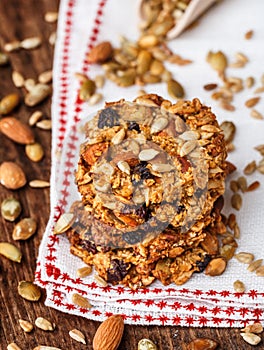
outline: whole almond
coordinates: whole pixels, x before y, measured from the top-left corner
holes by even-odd
[[[118,347],[120,343],[123,334],[124,328],[124,322],[121,316],[119,315],[113,315],[107,319],[100,325],[95,334],[93,341],[93,349],[96,350],[116,350]]]
[[[210,339],[206,338],[197,338],[190,342],[187,346],[187,350],[213,350],[217,348],[218,344],[215,340]]]
[[[28,126],[17,119],[13,117],[6,117],[0,120],[0,131],[6,136],[12,140],[18,143],[23,144],[29,144],[34,143],[34,136],[32,131]]]
[[[19,103],[20,102],[20,98],[18,94],[14,93],[10,94],[9,94],[2,98],[2,99],[0,102],[0,114],[5,115],[11,113],[16,107]]]
[[[26,184],[26,177],[24,173],[24,172],[20,166],[13,162],[3,162],[0,167],[0,183],[5,187],[9,189],[15,190],[22,187]]]
[[[92,49],[91,50],[88,55],[87,58],[90,63],[101,63],[105,62],[111,57],[113,50],[111,43],[107,41],[106,41],[97,45]]]

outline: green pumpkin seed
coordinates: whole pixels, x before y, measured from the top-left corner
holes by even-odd
[[[13,111],[18,104],[19,104],[20,100],[20,99],[19,95],[14,93],[15,94],[10,94],[4,97],[0,102],[0,114],[4,115],[8,114]]]
[[[16,199],[12,197],[5,199],[1,204],[1,213],[4,219],[10,221],[15,221],[18,216],[20,215],[21,211],[21,207],[20,202]]]
[[[33,283],[28,281],[20,281],[18,285],[18,292],[20,296],[29,301],[37,301],[40,299],[41,295],[41,291],[39,287]]]
[[[36,220],[35,220],[32,218],[25,218],[21,220],[14,226],[12,237],[15,240],[26,240],[29,238],[36,232],[37,226]]]
[[[138,350],[157,350],[157,348],[155,344],[149,339],[141,339],[138,343]]]
[[[84,101],[90,100],[88,99],[95,93],[96,87],[95,82],[92,80],[86,79],[82,84],[80,88],[79,94],[79,98]]]
[[[26,145],[25,150],[27,157],[34,162],[38,162],[42,159],[44,155],[44,151],[42,147],[39,143],[32,143],[34,144],[30,144]]]
[[[175,99],[182,98],[183,98],[185,93],[183,88],[181,84],[178,82],[172,79],[167,82],[167,89],[170,96]]]

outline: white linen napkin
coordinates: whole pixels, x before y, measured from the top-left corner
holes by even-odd
[[[36,275],[36,282],[47,290],[46,304],[65,312],[79,315],[96,320],[102,320],[109,315],[118,313],[123,315],[126,323],[168,325],[225,327],[241,327],[251,321],[258,320],[264,323],[264,277],[259,277],[247,271],[247,266],[232,258],[223,276],[211,277],[200,274],[195,275],[183,286],[170,285],[165,287],[158,281],[147,288],[134,291],[122,286],[111,286],[101,287],[95,282],[92,275],[85,278],[78,278],[75,270],[84,265],[80,259],[70,254],[68,239],[63,235],[53,235],[53,227],[61,213],[68,210],[73,201],[79,198],[74,181],[74,172],[78,161],[79,145],[85,140],[80,127],[97,109],[103,108],[103,103],[92,107],[78,99],[78,83],[74,76],[74,72],[84,72],[92,78],[102,72],[101,67],[87,64],[86,55],[95,44],[103,40],[109,40],[116,46],[120,35],[136,40],[139,34],[137,27],[138,21],[136,5],[133,0],[122,2],[114,0],[61,0],[54,65],[54,92],[52,104],[52,120],[53,126],[52,149],[51,202],[51,215],[39,251]],[[223,50],[232,61],[236,52],[242,52],[248,56],[251,61],[242,69],[228,68],[228,76],[244,77],[253,76],[260,85],[263,57],[261,50],[264,34],[262,19],[264,3],[257,0],[233,0],[221,2],[213,8],[200,20],[200,24],[169,43],[169,47],[176,53],[193,60],[192,64],[182,67],[170,65],[176,79],[184,85],[188,99],[197,97],[203,102],[211,106],[219,121],[230,120],[236,124],[237,130],[235,141],[236,150],[229,155],[229,160],[235,163],[238,169],[230,179],[240,176],[245,165],[254,159],[259,160],[260,156],[252,147],[264,143],[264,121],[251,118],[244,103],[247,98],[254,96],[254,88],[244,90],[237,94],[233,103],[236,108],[235,112],[223,111],[203,88],[204,83],[218,82],[218,77],[205,60],[208,51]],[[242,251],[253,253],[256,259],[264,258],[263,246],[264,242],[263,228],[264,224],[264,185],[258,189],[243,196],[243,206],[237,214],[237,218],[241,231],[237,252]],[[105,101],[113,101],[123,98],[132,101],[137,95],[138,87],[121,88],[108,81],[102,90]],[[71,302],[71,294],[78,292],[89,299],[93,307],[89,309],[79,308]],[[148,93],[156,93],[168,99],[165,84],[157,84],[144,87]],[[246,293],[235,293],[233,287],[233,282],[239,279],[245,283]],[[228,214],[235,211],[229,206],[231,193],[227,184],[225,212]],[[255,180],[263,181],[263,175],[255,173],[248,178],[249,183]],[[244,40],[244,33],[250,29],[255,30],[252,40]],[[261,100],[257,108],[263,113],[264,104]]]

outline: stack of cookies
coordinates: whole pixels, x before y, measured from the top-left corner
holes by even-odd
[[[85,126],[86,140],[81,146],[76,178],[76,183],[82,200],[72,204],[71,211],[74,215],[74,222],[67,232],[71,245],[71,252],[79,257],[86,263],[94,266],[99,276],[109,283],[126,285],[133,289],[147,286],[157,279],[165,285],[172,283],[179,285],[183,284],[196,272],[202,272],[212,260],[219,258],[219,250],[217,234],[225,232],[221,214],[226,173],[226,154],[224,137],[215,117],[210,108],[201,104],[200,100],[185,101],[181,100],[174,104],[154,94],[140,96],[133,103],[122,100],[108,104]]]

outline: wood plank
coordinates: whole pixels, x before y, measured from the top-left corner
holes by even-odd
[[[13,263],[4,258],[0,257],[0,286],[1,290],[0,311],[1,316],[0,339],[1,349],[5,349],[8,343],[15,342],[23,349],[32,349],[39,344],[52,346],[56,346],[62,349],[92,349],[92,339],[99,322],[94,322],[81,317],[72,316],[44,306],[45,294],[39,302],[31,303],[18,296],[17,285],[20,280],[33,280],[38,249],[49,215],[49,190],[32,189],[27,186],[20,190],[12,192],[0,186],[0,201],[10,196],[20,199],[23,209],[22,217],[31,216],[37,219],[38,225],[38,233],[26,242],[16,242],[23,252],[23,260],[21,264]],[[5,43],[16,39],[20,40],[27,37],[36,35],[43,37],[43,43],[39,49],[29,51],[23,50],[9,54],[11,62],[10,66],[0,67],[0,97],[12,92],[18,92],[23,97],[22,91],[14,87],[11,78],[12,69],[20,72],[27,78],[37,78],[38,74],[52,67],[53,48],[48,43],[49,34],[55,29],[55,24],[47,24],[43,19],[45,11],[58,9],[58,0],[0,0],[0,46],[2,50]],[[186,344],[196,337],[209,337],[219,341],[221,349],[250,349],[251,347],[242,340],[237,329],[183,328],[179,327],[137,326],[126,326],[120,350],[131,349],[137,349],[137,342],[142,338],[150,338],[155,342],[160,350],[179,349],[186,349]],[[24,146],[15,144],[0,133],[0,163],[7,160],[14,160],[23,167],[29,180],[36,178],[47,180],[50,174],[50,144],[51,138],[50,132],[44,131],[34,128],[37,141],[41,143],[45,150],[45,158],[39,163],[32,163],[25,155]],[[56,325],[55,331],[49,333],[36,329],[31,334],[25,334],[18,325],[19,317],[33,322],[39,315],[53,321]],[[31,108],[22,105],[12,114],[22,121],[27,122],[30,114],[35,110],[41,110],[46,117],[50,118],[50,101],[46,101],[37,107]],[[14,224],[6,221],[0,216],[0,240],[12,242],[11,234]],[[69,337],[68,332],[75,327],[84,332],[87,342],[87,346],[78,343]]]

